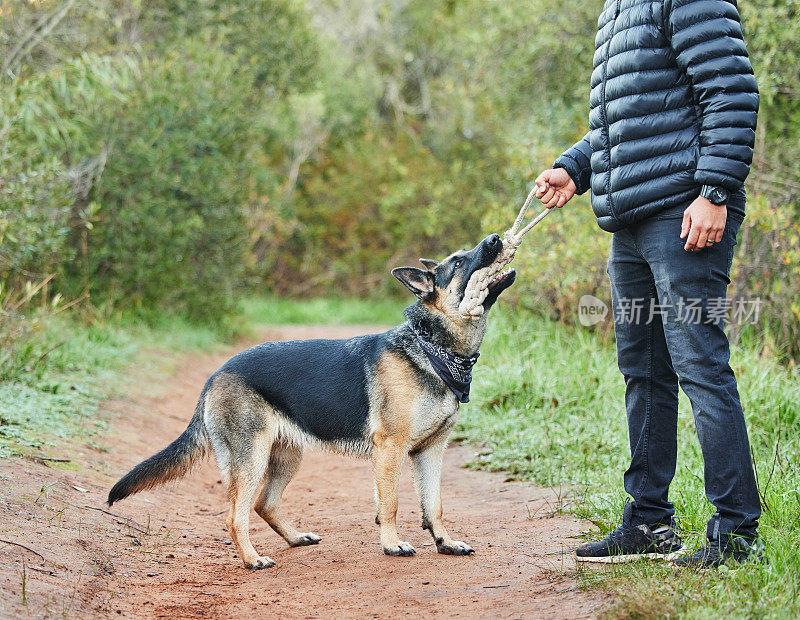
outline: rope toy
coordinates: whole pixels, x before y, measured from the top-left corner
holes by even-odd
[[[520,230],[522,222],[536,194],[540,190],[539,186],[534,185],[511,228],[505,232],[503,239],[503,247],[499,255],[491,265],[477,270],[472,275],[467,285],[464,297],[459,306],[459,312],[465,318],[479,319],[484,313],[483,303],[488,295],[490,284],[497,278],[502,275],[506,266],[513,260],[516,250],[522,241],[522,237],[526,234],[553,210],[547,208]]]

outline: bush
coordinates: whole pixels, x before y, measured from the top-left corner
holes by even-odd
[[[0,216],[0,282],[8,289],[20,289],[28,280],[44,278],[58,268],[61,262],[70,258],[67,242],[72,195],[65,168],[55,159],[24,165],[20,159],[8,156],[0,156],[0,200],[3,206]]]
[[[0,116],[0,197],[0,281],[8,288],[21,288],[27,280],[38,280],[58,271],[73,260],[76,239],[71,237],[72,230],[83,227],[86,203],[82,202],[85,188],[102,168],[104,145],[90,138],[101,111],[117,105],[133,71],[125,58],[114,60],[86,54],[32,76],[15,80],[3,87],[3,106]]]
[[[241,282],[246,229],[242,209],[248,200],[253,164],[250,152],[253,140],[248,104],[252,77],[238,69],[236,59],[205,43],[187,41],[155,63],[145,62],[142,72],[145,79],[129,93],[126,105],[119,110],[114,122],[115,143],[102,176],[89,194],[98,209],[85,254],[80,257],[80,284],[89,287],[94,301],[116,309],[132,309],[144,313],[168,310],[208,320],[229,314],[234,308],[236,290]]]

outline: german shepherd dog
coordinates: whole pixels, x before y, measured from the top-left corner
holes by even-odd
[[[231,499],[227,527],[247,569],[271,568],[276,562],[256,551],[249,539],[249,513],[255,497],[255,511],[291,546],[314,545],[322,539],[314,533],[299,533],[281,511],[281,496],[300,465],[305,445],[318,446],[342,453],[372,457],[380,541],[385,555],[412,556],[416,550],[399,537],[396,522],[400,469],[406,455],[411,457],[414,481],[423,513],[422,527],[430,531],[439,553],[461,556],[475,553],[469,545],[451,538],[443,525],[440,480],[443,455],[462,401],[437,372],[424,346],[433,346],[456,357],[476,359],[486,328],[486,312],[517,277],[511,269],[492,281],[481,318],[463,318],[458,310],[471,274],[495,261],[504,244],[495,233],[470,250],[459,250],[440,262],[421,258],[424,269],[402,266],[391,271],[419,300],[404,310],[405,322],[385,333],[340,340],[309,340],[261,343],[233,357],[207,380],[187,429],[165,449],[139,464],[111,488],[107,504],[183,476],[212,448]]]

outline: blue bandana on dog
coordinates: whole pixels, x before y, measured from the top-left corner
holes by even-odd
[[[411,323],[411,328],[416,337],[430,361],[437,374],[457,397],[461,403],[469,403],[469,394],[472,377],[471,370],[480,355],[479,351],[469,357],[459,356],[438,345],[432,343],[425,339],[423,330]]]

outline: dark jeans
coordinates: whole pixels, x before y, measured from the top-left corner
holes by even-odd
[[[632,462],[624,477],[625,490],[633,499],[633,524],[669,522],[675,512],[667,494],[676,469],[678,390],[679,383],[691,402],[703,457],[706,495],[718,510],[708,524],[707,535],[712,541],[729,532],[754,537],[760,515],[760,504],[752,465],[746,426],[733,371],[729,364],[729,346],[721,316],[737,234],[742,218],[730,213],[722,241],[697,253],[683,250],[685,240],[680,239],[681,218],[656,216],[614,234],[608,268],[611,282],[619,367],[626,381],[626,404]]]

